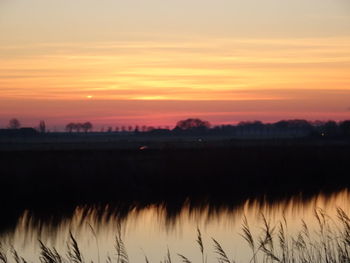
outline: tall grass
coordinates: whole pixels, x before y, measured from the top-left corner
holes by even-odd
[[[254,236],[247,220],[244,216],[241,235],[251,250],[251,258],[245,263],[273,263],[277,262],[284,263],[350,263],[350,218],[342,209],[337,208],[337,218],[331,218],[322,210],[315,210],[315,218],[318,223],[316,231],[310,230],[308,225],[302,219],[301,224],[301,230],[293,235],[288,233],[288,225],[285,217],[275,225],[271,225],[269,221],[262,215],[262,231],[259,236]],[[82,263],[86,262],[81,252],[77,241],[71,232],[67,244],[67,251],[66,255],[60,254],[54,247],[50,248],[39,240],[40,250],[40,255],[37,262],[46,263]],[[120,224],[118,224],[115,242],[115,251],[113,257],[108,256],[106,262],[109,263],[128,263],[130,262],[126,247],[122,237]],[[28,262],[12,247],[6,250],[0,242],[0,263],[16,262],[17,263],[24,263]],[[212,242],[213,248],[212,252],[216,257],[217,263],[235,263],[216,239],[212,238]],[[196,263],[185,255],[177,253],[176,261],[173,260],[169,249],[168,249],[161,263],[171,263],[175,262]],[[207,256],[204,242],[203,241],[201,231],[197,228],[197,237],[196,242],[198,246],[202,263],[207,263]],[[150,263],[149,259],[145,255],[145,263]]]

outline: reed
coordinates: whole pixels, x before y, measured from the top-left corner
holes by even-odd
[[[6,254],[1,243],[0,244],[0,262],[2,263],[6,263],[8,262]]]
[[[288,233],[288,225],[285,218],[273,226],[262,214],[262,233],[258,236],[254,236],[245,217],[243,219],[241,235],[251,250],[251,259],[246,263],[273,263],[277,262],[284,263],[350,263],[350,218],[342,209],[337,208],[337,218],[330,218],[322,209],[315,210],[315,217],[318,223],[317,230],[314,234],[305,222],[301,220],[301,230],[297,233],[293,235]],[[46,263],[85,263],[84,257],[81,253],[78,243],[71,232],[67,244],[67,255],[60,254],[55,248],[48,247],[39,239],[40,251],[40,255],[37,262]],[[130,262],[124,241],[122,240],[121,226],[118,224],[115,242],[115,256],[112,257],[108,256],[106,262],[109,263],[128,263]],[[17,263],[24,263],[28,262],[11,246],[7,252],[5,248],[0,242],[0,263],[16,262]],[[217,240],[212,237],[213,247],[213,252],[218,263],[234,263],[237,261],[232,260]],[[186,256],[178,253],[178,260],[174,262],[169,249],[167,249],[164,259],[161,263],[173,263],[177,262],[190,263],[194,262]],[[207,262],[201,231],[197,228],[197,237],[196,241],[199,247],[202,263]],[[145,254],[145,263],[150,263],[149,260]]]

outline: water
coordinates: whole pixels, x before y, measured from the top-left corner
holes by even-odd
[[[331,194],[319,194],[307,199],[296,196],[287,200],[270,203],[263,200],[247,200],[241,205],[234,209],[223,206],[216,209],[215,205],[198,207],[193,207],[189,204],[183,206],[178,213],[170,215],[168,210],[162,206],[150,206],[140,209],[135,208],[130,210],[125,217],[121,218],[114,213],[110,207],[77,207],[71,217],[61,219],[58,223],[48,219],[43,220],[36,218],[29,211],[25,211],[19,219],[14,231],[4,231],[0,238],[2,244],[5,249],[12,245],[23,258],[37,263],[40,251],[39,239],[49,246],[54,247],[62,254],[66,254],[70,230],[76,238],[86,262],[105,262],[107,257],[116,258],[115,239],[119,225],[121,227],[122,237],[129,255],[130,262],[145,262],[145,256],[152,262],[159,262],[165,258],[168,248],[175,262],[180,262],[179,253],[184,255],[194,262],[201,262],[201,254],[196,240],[197,236],[197,227],[202,233],[205,250],[209,262],[213,262],[216,258],[212,238],[216,239],[222,246],[229,256],[239,262],[249,262],[252,254],[243,238],[241,229],[244,215],[246,217],[253,233],[257,237],[261,232],[263,214],[273,227],[285,218],[288,224],[288,230],[290,234],[294,234],[301,229],[301,220],[305,221],[313,234],[318,226],[315,216],[315,210],[324,210],[335,222],[337,218],[337,208],[342,208],[346,213],[350,213],[350,193],[347,189]]]

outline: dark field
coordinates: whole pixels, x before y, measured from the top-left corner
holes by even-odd
[[[222,206],[233,208],[249,198],[256,198],[273,202],[300,194],[304,198],[320,192],[332,192],[350,186],[349,168],[350,160],[350,141],[340,140],[299,139],[265,140],[195,140],[189,139],[178,141],[146,140],[142,138],[134,141],[79,142],[61,143],[56,142],[1,144],[0,159],[1,175],[0,179],[2,208],[9,215],[2,219],[1,226],[10,226],[25,209],[29,209],[38,215],[63,216],[72,212],[77,205],[99,205],[110,204],[118,209],[118,213],[123,214],[135,207],[141,208],[153,204],[165,205],[170,216],[175,215],[187,201],[194,207],[214,204],[216,208]],[[139,145],[148,145],[148,149],[140,150]]]

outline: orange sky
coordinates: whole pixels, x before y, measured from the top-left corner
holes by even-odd
[[[254,120],[273,121],[284,118],[329,119],[343,120],[350,117],[350,5],[347,0],[241,1],[237,0],[201,1],[193,0],[168,2],[157,0],[131,0],[127,2],[107,0],[45,1],[1,0],[0,8],[0,127],[5,127],[9,118],[17,117],[26,125],[34,125],[43,118],[50,126],[63,127],[66,122],[91,120],[98,125],[112,126],[133,124],[172,125],[179,119],[189,117],[200,117],[215,123],[228,123],[243,120]]]

